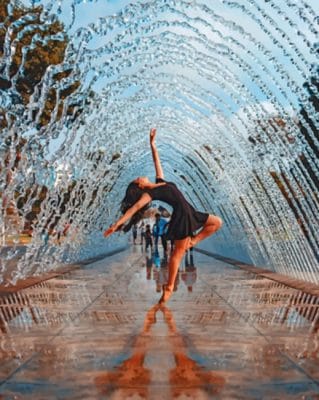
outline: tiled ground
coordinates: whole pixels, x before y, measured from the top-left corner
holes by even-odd
[[[0,399],[50,400],[61,399],[243,399],[319,399],[319,299],[198,253],[186,260],[176,282],[176,292],[166,306],[157,306],[160,289],[167,273],[163,260],[145,255],[137,247],[0,299]]]

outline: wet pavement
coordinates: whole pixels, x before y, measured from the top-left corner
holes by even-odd
[[[50,400],[57,399],[258,399],[319,399],[319,298],[198,253],[186,259],[176,281],[175,293],[166,306],[157,306],[161,288],[167,274],[165,260],[158,255],[154,257],[141,252],[140,245],[131,249],[14,293],[0,297],[0,399]]]

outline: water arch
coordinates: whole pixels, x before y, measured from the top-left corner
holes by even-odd
[[[263,264],[276,271],[318,283],[318,42],[318,6],[314,0],[295,2],[269,1],[265,3],[252,0],[203,2],[177,1],[101,2],[63,1],[15,2],[7,0],[0,7],[1,73],[0,81],[1,153],[2,242],[11,241],[1,265],[1,275],[5,276],[19,253],[19,235],[26,231],[30,238],[23,255],[9,277],[11,281],[52,268],[62,261],[97,255],[124,237],[112,239],[107,244],[100,233],[111,221],[128,182],[138,175],[154,175],[147,134],[152,125],[159,131],[158,144],[167,178],[176,182],[196,207],[222,215],[225,228],[208,244],[217,252],[230,256],[244,255],[256,264]],[[62,242],[56,239],[68,226]]]

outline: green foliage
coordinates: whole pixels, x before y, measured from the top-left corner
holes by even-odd
[[[2,0],[0,6],[0,22],[4,23],[0,31],[0,56],[4,56],[4,48],[5,36],[9,28],[13,30],[9,38],[15,48],[12,54],[11,63],[9,67],[9,79],[0,78],[0,90],[7,90],[12,87],[11,78],[17,75],[16,88],[20,96],[20,100],[25,106],[29,103],[30,97],[34,91],[35,87],[40,83],[46,71],[49,66],[61,64],[64,60],[68,39],[62,23],[55,21],[47,24],[41,19],[42,7],[27,8],[22,6],[14,6],[12,14],[8,14],[8,0]],[[59,97],[56,90],[53,86],[49,90],[40,119],[39,125],[44,126],[48,124],[51,118],[52,111],[58,106],[57,121],[61,118],[65,100],[80,87],[80,81],[75,81],[59,92]],[[71,69],[58,73],[54,77],[54,81],[57,82],[71,74]],[[7,118],[3,110],[0,110],[0,129],[7,126]],[[74,104],[67,107],[67,115],[73,115],[75,106]],[[29,29],[25,30],[22,36],[18,39],[18,34],[29,25]],[[20,19],[27,15],[32,16],[32,19]],[[23,51],[26,51],[26,56],[23,62]],[[38,110],[34,110],[33,117],[35,118]],[[13,27],[12,23],[18,21],[20,22]]]

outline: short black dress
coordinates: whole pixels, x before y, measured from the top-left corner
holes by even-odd
[[[167,182],[162,179],[157,178],[155,183],[165,183],[165,185],[159,186],[152,189],[144,189],[152,198],[154,200],[160,200],[172,206],[173,210],[167,234],[167,239],[174,240],[178,240],[183,239],[189,236],[193,236],[197,230],[203,227],[208,218],[209,214],[197,211],[185,198],[184,196],[173,182]]]

